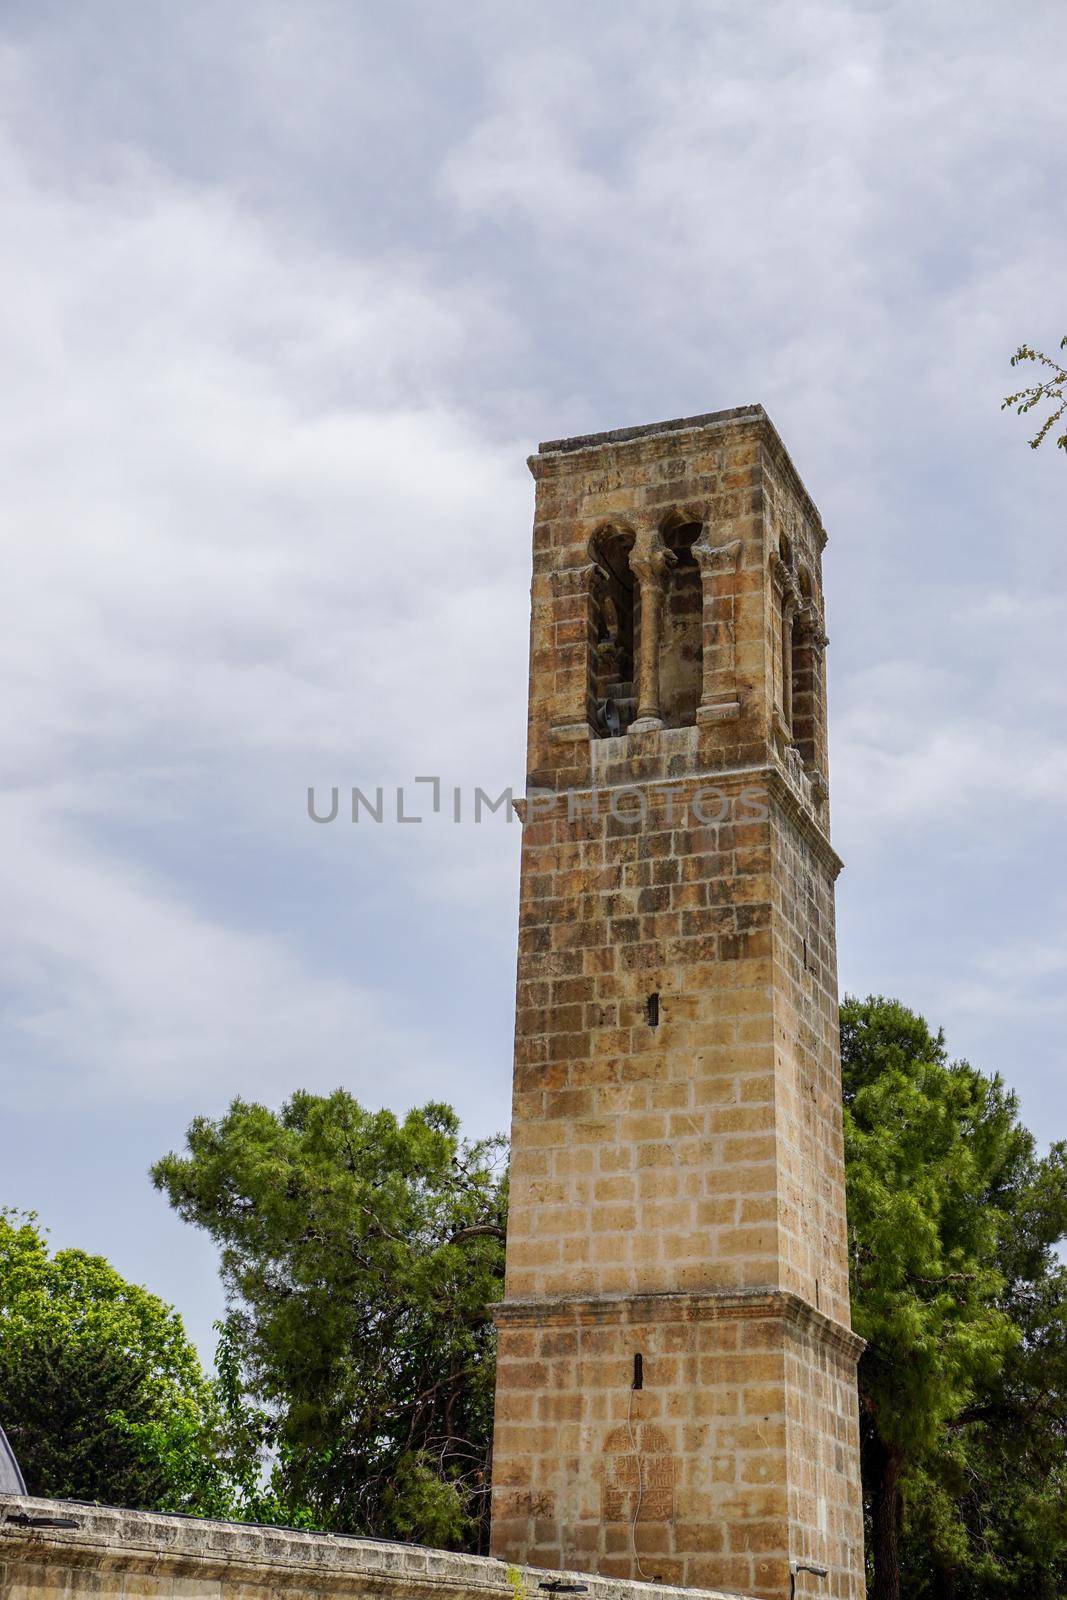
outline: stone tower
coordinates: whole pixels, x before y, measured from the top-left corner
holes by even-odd
[[[493,1553],[512,1561],[786,1598],[793,1592],[852,1600],[864,1594],[855,1367],[861,1345],[849,1327],[833,887],[841,863],[829,844],[821,520],[766,413],[757,406],[543,444],[529,463],[536,481],[526,816],[522,858],[511,1192],[505,1299],[496,1309],[499,1357],[493,1476]]]

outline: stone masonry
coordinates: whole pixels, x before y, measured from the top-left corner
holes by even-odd
[[[833,890],[840,863],[829,842],[821,520],[767,415],[757,406],[542,445],[536,457],[527,794],[522,854],[511,1192],[505,1299],[499,1307],[492,1552],[510,1561],[688,1586],[722,1587],[771,1600],[812,1594],[855,1600],[864,1594],[855,1368],[861,1344],[849,1328]]]
[[[279,1600],[536,1600],[548,1600],[541,1587],[550,1575],[506,1566],[495,1560],[382,1541],[115,1509],[79,1503],[0,1495],[0,1597],[4,1600]],[[588,1600],[635,1600],[631,1586],[607,1579],[575,1579],[587,1587]],[[669,1590],[645,1593],[648,1600],[681,1600]]]

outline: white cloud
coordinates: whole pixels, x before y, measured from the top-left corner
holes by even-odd
[[[971,1018],[1001,1020],[1009,1024],[1025,1017],[1027,1027],[1060,1027],[1067,1014],[1067,946],[1029,938],[1006,941],[967,964],[967,969],[944,982],[942,996],[945,1007]]]
[[[351,264],[273,232],[222,191],[195,190],[138,161],[106,189],[41,185],[10,145],[0,153],[12,247],[0,275],[0,296],[22,309],[0,340],[7,381],[2,421],[13,469],[2,515],[6,579],[0,591],[0,736],[7,793],[7,972],[15,990],[6,1052],[17,1095],[56,1093],[187,1098],[214,1085],[282,1093],[297,1070],[326,1084],[406,1061],[405,1096],[439,1091],[451,1052],[412,1025],[392,1026],[371,980],[317,977],[303,930],[250,932],[203,903],[203,884],[144,866],[133,852],[138,829],[200,830],[210,879],[211,795],[237,806],[265,852],[301,846],[307,781],[370,782],[448,768],[465,783],[521,774],[521,719],[507,714],[524,680],[530,486],[520,445],[496,442],[447,395],[486,308],[432,287],[410,263]],[[386,838],[373,843],[413,900],[456,893],[456,857],[401,852]],[[493,889],[499,868],[469,847],[468,902]],[[111,830],[107,849],[93,839],[97,822]],[[115,842],[116,827],[130,830],[130,854]]]
[[[946,823],[976,834],[989,827],[991,818],[1022,820],[1036,808],[1050,819],[1067,810],[1067,743],[1010,712],[1005,684],[991,674],[977,692],[974,679],[920,662],[889,661],[850,676],[845,703],[836,708],[833,730],[834,802],[847,834],[872,841],[871,829],[878,829],[882,849],[896,846],[899,826],[937,829]],[[1010,675],[1016,688],[1026,675],[1026,666]]]
[[[449,1055],[415,1020],[391,1021],[380,997],[366,987],[315,973],[277,935],[243,932],[199,915],[161,884],[119,862],[102,857],[70,828],[36,821],[25,801],[3,807],[3,829],[18,848],[6,851],[3,863],[3,967],[15,995],[6,1009],[5,1043],[9,1061],[20,1058],[25,1065],[8,1079],[4,1099],[9,1107],[83,1104],[99,1099],[191,1102],[217,1111],[235,1093],[274,1104],[298,1085],[328,1092],[342,1081],[374,1103],[383,1082],[402,1070],[414,1098],[437,1096]]]
[[[314,1012],[322,1060],[334,1059],[352,1027],[375,1039],[385,1024],[374,978],[318,979],[307,935],[248,887],[240,914],[225,911],[138,834],[148,801],[211,860],[211,796],[222,795],[261,855],[301,861],[304,785],[405,780],[420,771],[494,785],[521,777],[531,486],[521,461],[536,425],[556,433],[759,399],[770,407],[828,519],[835,828],[873,903],[897,904],[885,857],[905,846],[950,893],[946,822],[980,848],[1008,794],[1055,820],[1067,790],[1062,721],[1062,461],[1028,452],[1019,423],[997,411],[1020,338],[1058,337],[1065,237],[1058,199],[1062,7],[1037,0],[1026,33],[1008,39],[997,7],[800,3],[567,8],[550,0],[536,15],[475,4],[440,23],[414,8],[356,21],[346,5],[179,8],[118,38],[106,82],[52,36],[31,39],[0,62],[17,143],[0,150],[9,250],[0,293],[19,312],[4,327],[7,559],[0,594],[0,746],[26,850],[13,875],[33,953],[19,1010],[24,1041],[59,1075],[83,1059],[100,1093],[134,1085],[154,1032],[161,1086],[181,1056],[240,1082],[248,1051],[291,1055]],[[446,906],[510,939],[515,881],[512,836],[425,828],[417,841],[383,830],[360,860],[416,916]],[[207,993],[202,1014],[168,999],[152,961],[104,958],[131,938],[169,952],[173,994]],[[971,971],[975,934],[957,927],[951,960]],[[427,974],[403,974],[407,1005],[418,1010]],[[353,892],[353,872],[339,864],[335,897]]]

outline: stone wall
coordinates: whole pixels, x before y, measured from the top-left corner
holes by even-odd
[[[560,1563],[565,1550],[581,1567],[607,1574],[763,1595],[792,1591],[791,1559],[822,1567],[828,1549],[856,1541],[855,1491],[848,1473],[858,1444],[855,1432],[855,1340],[795,1295],[759,1289],[682,1294],[604,1296],[595,1300],[510,1302],[500,1314],[498,1412],[503,1411],[502,1458],[494,1473],[494,1538],[520,1543],[548,1567]],[[797,1573],[795,1595],[847,1596],[849,1584]],[[642,1356],[642,1388],[632,1388],[635,1352]]]
[[[507,1252],[507,1298],[746,1287],[776,1283],[782,1246],[778,1237],[772,950],[772,829],[767,790],[747,777],[719,777],[714,794],[700,781],[675,777],[649,793],[644,824],[611,815],[615,749],[634,740],[598,741],[601,787],[597,816],[584,796],[572,821],[561,802],[555,816],[527,821],[524,831],[511,1200]],[[697,741],[695,727],[660,735],[678,770]],[[646,1006],[651,993],[659,994],[659,1022],[650,1027]],[[632,782],[632,758],[620,752],[619,768]]]
[[[4,1600],[251,1600],[331,1600],[359,1596],[404,1600],[465,1600],[482,1595],[507,1600],[548,1600],[548,1592],[538,1588],[550,1575],[531,1569],[510,1568],[495,1559],[442,1552],[417,1546],[19,1497],[0,1496],[0,1597]],[[622,1600],[647,1586],[593,1577],[574,1577],[592,1600]],[[73,1519],[76,1528],[31,1526],[34,1518]],[[682,1600],[682,1592],[657,1585],[656,1600]]]
[[[864,1588],[855,1365],[862,1344],[849,1330],[833,885],[841,864],[829,840],[821,521],[765,412],[755,407],[543,446],[530,463],[537,485],[533,546],[528,778],[522,851],[511,1177],[505,1300],[495,1313],[499,1334],[491,1550],[502,1558],[701,1587],[721,1585],[769,1600],[804,1594],[859,1600]],[[623,559],[637,595],[633,661],[615,675],[626,715],[607,718],[599,701],[620,658]]]

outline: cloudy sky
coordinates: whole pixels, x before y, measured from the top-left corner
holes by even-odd
[[[0,153],[6,246],[0,270],[5,552],[0,597],[3,846],[0,864],[0,1203],[36,1209],[58,1243],[94,1248],[177,1304],[207,1351],[220,1305],[211,1247],[171,1216],[145,1174],[197,1113],[218,1114],[236,1093],[277,1104],[292,1088],[345,1085],[370,1104],[452,1099],[475,1132],[507,1123],[519,825],[310,823],[306,786],[387,786],[431,773],[469,792],[522,782],[531,483],[523,460],[538,439],[759,401],[773,417],[826,519],[834,839],[848,866],[839,891],[842,986],[896,994],[946,1027],[952,1051],[1007,1076],[1042,1137],[1065,1136],[1067,560],[1067,460],[998,409],[1020,340],[1056,345],[1067,327],[1062,91],[1067,15],[1061,2],[666,0],[644,3],[386,0],[95,0],[6,0],[0,15]]]

